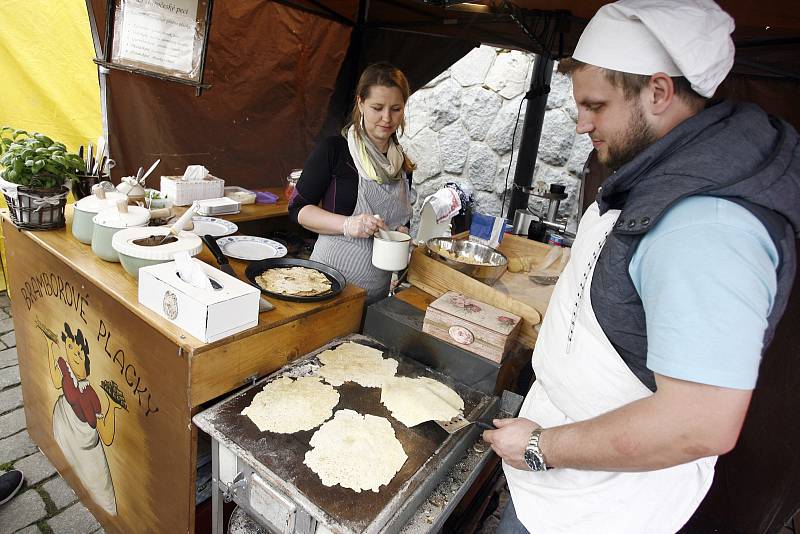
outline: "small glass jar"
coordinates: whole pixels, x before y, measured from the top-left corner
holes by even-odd
[[[287,200],[291,199],[297,182],[302,174],[302,169],[292,169],[286,179],[287,184],[285,190],[285,196]]]

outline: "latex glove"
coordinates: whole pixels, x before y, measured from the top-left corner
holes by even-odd
[[[352,238],[369,238],[377,231],[378,227],[386,229],[385,223],[381,220],[369,214],[361,214],[346,217],[343,224],[343,235]]]

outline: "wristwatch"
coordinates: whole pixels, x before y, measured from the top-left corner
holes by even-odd
[[[527,446],[525,450],[524,457],[525,462],[532,471],[546,471],[548,468],[543,454],[539,447],[539,440],[543,429],[537,429],[532,432]]]

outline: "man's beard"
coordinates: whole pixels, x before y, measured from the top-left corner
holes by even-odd
[[[617,170],[630,161],[651,144],[657,140],[657,138],[652,128],[647,122],[641,104],[637,101],[630,120],[625,131],[617,138],[607,143],[608,155],[602,163],[612,170]]]

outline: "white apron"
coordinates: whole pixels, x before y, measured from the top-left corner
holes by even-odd
[[[532,420],[547,428],[592,418],[652,394],[629,369],[604,334],[593,312],[590,300],[590,286],[597,258],[619,214],[619,210],[610,210],[601,217],[596,202],[587,211],[581,221],[570,259],[555,288],[533,353],[532,362],[537,379],[526,398],[518,416]],[[556,468],[542,473],[519,470],[503,464],[518,518],[532,534],[565,533],[672,533],[681,528],[694,512],[711,485],[716,456],[661,470],[635,473],[606,472]]]
[[[54,436],[70,466],[74,469],[75,473],[95,503],[111,515],[116,515],[117,511],[113,483],[102,443],[99,437],[98,431],[85,422],[80,420],[64,396],[60,395],[54,407],[53,416],[53,430]]]

